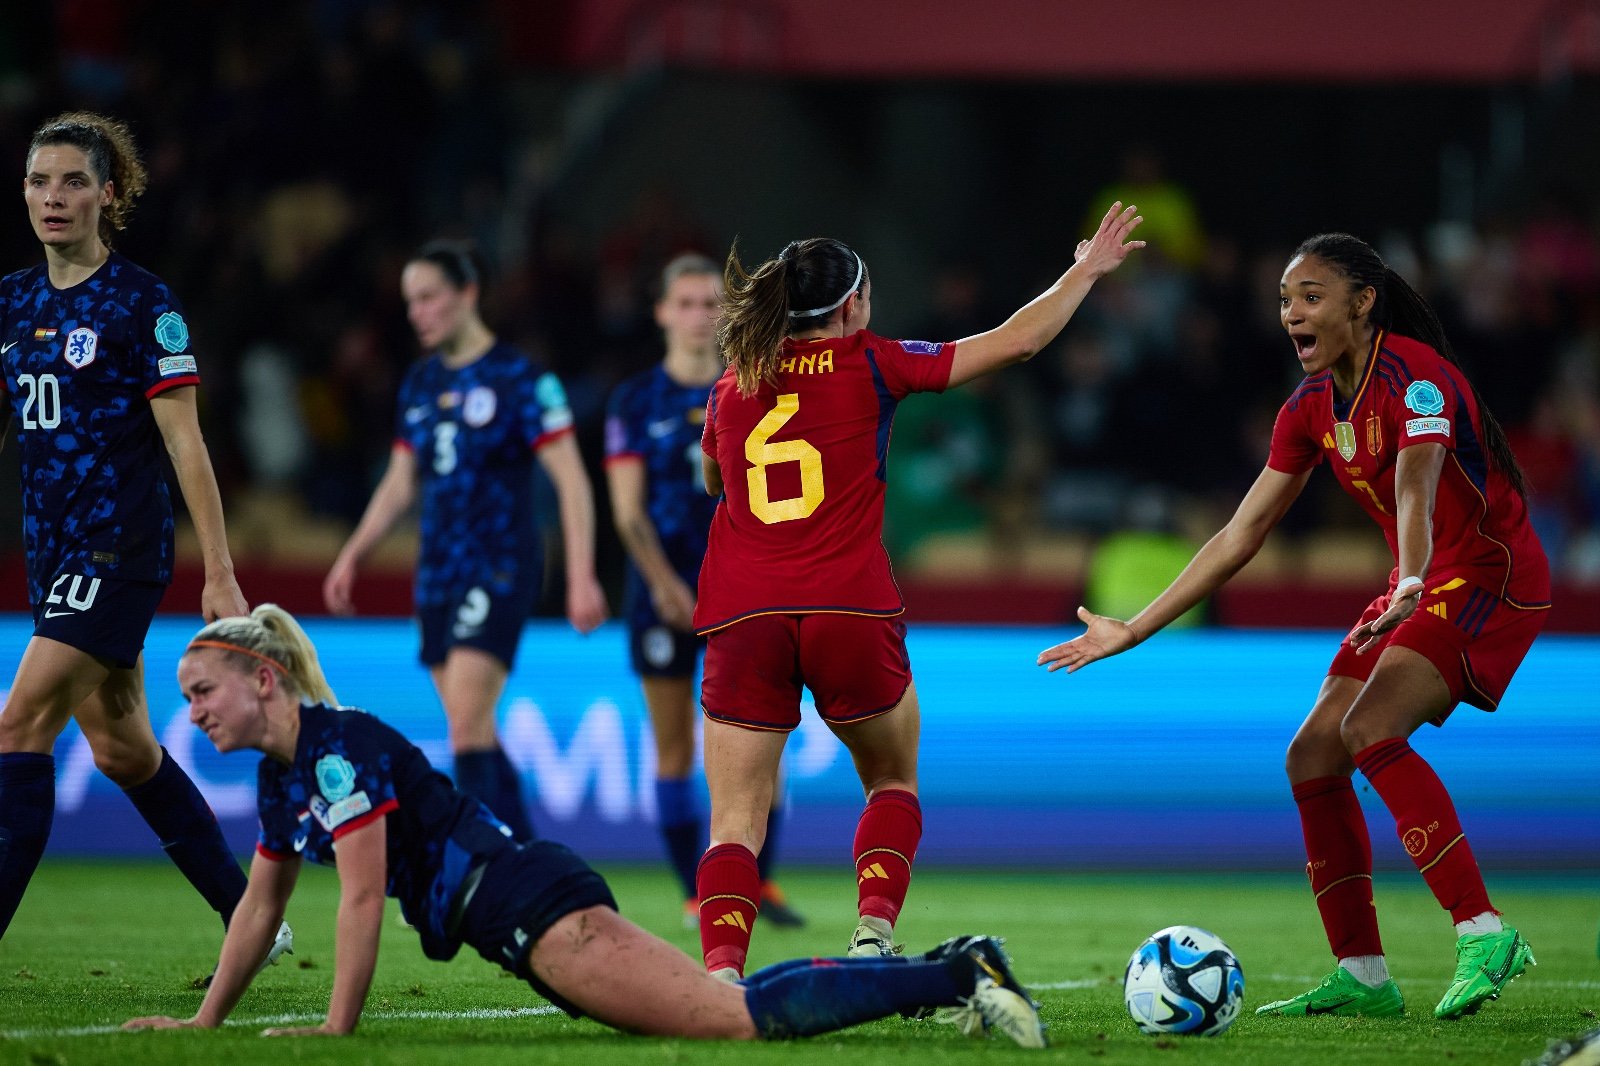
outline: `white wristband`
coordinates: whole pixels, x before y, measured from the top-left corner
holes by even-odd
[[[1417,586],[1419,588],[1425,584],[1422,578],[1415,576],[1408,576],[1400,579],[1396,586],[1394,596],[1399,597],[1406,594],[1410,586]]]

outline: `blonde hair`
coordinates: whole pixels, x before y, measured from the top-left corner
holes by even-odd
[[[222,618],[202,628],[189,643],[188,648],[207,647],[224,651],[238,669],[251,669],[254,662],[265,662],[277,669],[291,690],[310,700],[337,706],[337,699],[323,674],[315,647],[300,625],[290,613],[274,604],[260,604],[247,616]]]

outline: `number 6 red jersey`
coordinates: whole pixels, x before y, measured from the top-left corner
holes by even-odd
[[[694,622],[697,633],[705,634],[758,614],[839,613],[890,617],[905,610],[881,538],[890,431],[897,403],[913,392],[945,390],[956,344],[890,340],[863,330],[852,336],[784,342],[776,385],[764,381],[752,397],[741,397],[731,367],[712,388],[701,447],[719,466],[725,487],[713,519],[706,558],[701,570]]]

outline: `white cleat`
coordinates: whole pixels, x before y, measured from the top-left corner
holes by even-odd
[[[293,955],[293,932],[287,921],[281,923],[276,936],[263,961],[256,971],[257,976],[268,967],[276,965],[283,955]]]
[[[981,1017],[982,1026],[1001,1032],[1020,1046],[1027,1048],[1045,1048],[1048,1043],[1037,1009],[1029,999],[985,976],[978,979],[974,991],[965,1003]]]
[[[892,927],[882,919],[863,917],[852,935],[846,954],[849,957],[892,957],[903,953],[903,947],[893,943]]]

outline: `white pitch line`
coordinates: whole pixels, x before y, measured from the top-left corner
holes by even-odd
[[[562,1013],[559,1008],[548,1006],[513,1008],[490,1008],[459,1011],[411,1011],[364,1014],[362,1023],[396,1020],[485,1020],[545,1016]],[[121,1031],[120,1025],[98,1025],[53,1029],[0,1030],[0,1039],[11,1040],[58,1038],[109,1034]],[[287,1014],[229,1019],[223,1024],[230,1027],[293,1025],[320,1022],[326,1014],[311,1014]],[[1111,983],[1104,977],[1029,983],[1030,990],[1083,990],[1101,987]],[[1574,981],[1535,981],[1539,987],[1568,990],[1600,990],[1600,981],[1578,980]],[[1264,979],[1294,983],[1305,983],[1314,979],[1303,975],[1267,974]]]
[[[395,1020],[485,1020],[542,1016],[561,1013],[559,1008],[552,1006],[519,1008],[489,1008],[459,1011],[407,1011],[364,1014],[361,1021],[367,1023]],[[98,1025],[55,1029],[0,1030],[0,1039],[14,1040],[101,1035],[121,1032],[121,1025]],[[310,1014],[287,1014],[229,1019],[222,1024],[229,1027],[292,1025],[321,1022],[326,1017],[325,1013]]]

